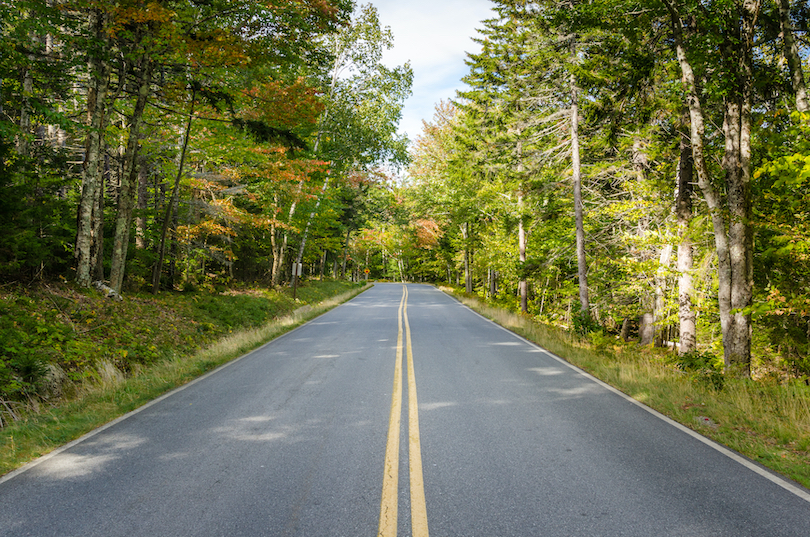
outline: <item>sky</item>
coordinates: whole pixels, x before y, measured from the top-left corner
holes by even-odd
[[[422,120],[432,121],[435,106],[439,101],[456,98],[456,90],[464,88],[461,78],[467,74],[468,69],[464,62],[467,52],[478,52],[481,48],[471,39],[479,34],[475,31],[483,26],[479,22],[491,17],[493,4],[488,0],[358,0],[359,5],[370,1],[378,10],[381,25],[390,27],[394,37],[394,48],[384,53],[383,64],[392,67],[410,61],[414,72],[413,93],[405,104],[399,130],[413,140],[422,132]]]

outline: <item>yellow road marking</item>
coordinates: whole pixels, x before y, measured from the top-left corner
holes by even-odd
[[[398,331],[395,368],[385,460],[378,537],[396,537],[397,528],[398,484],[400,425],[402,401],[402,368],[403,342],[402,315],[407,294],[403,292],[398,314]]]
[[[416,387],[411,340],[411,334],[407,312],[407,287],[405,287],[405,294],[406,300],[403,312],[406,333],[408,384],[409,420],[409,457],[410,479],[411,513],[412,537],[428,537],[428,528],[421,455],[421,448],[419,431],[418,410]]]
[[[407,313],[407,303],[408,293],[407,286],[403,286],[403,293],[398,312],[398,330],[395,371],[384,470],[378,537],[397,537],[398,479],[400,431],[403,389],[402,382],[403,341],[403,321],[405,328],[405,347],[407,351],[408,396],[408,437],[411,507],[412,537],[428,537],[428,530],[421,456],[421,448],[419,432],[418,409],[410,328]]]

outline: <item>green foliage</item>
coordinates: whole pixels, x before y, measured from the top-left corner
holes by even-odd
[[[3,231],[0,235],[0,280],[20,279],[27,280],[39,275],[54,275],[63,272],[70,263],[70,245],[76,230],[70,200],[60,193],[65,189],[64,181],[53,173],[57,167],[66,167],[65,155],[45,148],[40,148],[37,160],[22,158],[14,153],[10,143],[0,137],[0,227]]]
[[[598,322],[596,322],[588,312],[580,311],[576,314],[572,315],[573,327],[575,333],[581,336],[585,336],[599,331],[601,327]]]
[[[0,292],[0,400],[23,401],[39,398],[58,397],[62,392],[61,382],[81,382],[99,378],[98,368],[106,361],[123,374],[131,374],[139,368],[190,352],[235,331],[260,327],[278,317],[289,313],[302,303],[315,303],[345,291],[350,285],[343,282],[306,283],[297,293],[301,302],[295,303],[288,295],[256,288],[232,288],[222,293],[195,292],[166,294],[161,296],[135,295],[122,302],[113,301],[93,291],[82,293],[65,284],[51,284],[29,290],[19,286]]]
[[[677,366],[680,370],[688,374],[694,381],[702,383],[717,390],[721,390],[724,386],[725,378],[723,374],[723,369],[724,365],[722,359],[709,352],[693,351],[681,354],[672,359],[673,364]]]

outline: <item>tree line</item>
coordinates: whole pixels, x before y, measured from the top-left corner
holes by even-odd
[[[414,146],[410,181],[403,189],[403,202],[413,214],[403,234],[408,238],[410,264],[427,279],[455,280],[469,291],[493,297],[539,319],[586,333],[596,331],[659,346],[676,346],[681,354],[699,354],[732,375],[810,374],[809,241],[810,113],[804,75],[810,44],[807,33],[810,10],[806,1],[715,0],[598,0],[594,2],[495,0],[495,16],[483,22],[478,41],[482,51],[468,55],[467,88],[452,102],[441,103]]]
[[[408,64],[391,68],[381,64],[382,52],[394,43],[390,29],[381,26],[375,7],[346,0],[207,0],[201,3],[182,0],[0,0],[0,198],[0,280],[25,281],[62,277],[85,287],[99,281],[119,294],[125,291],[212,287],[235,281],[264,280],[278,286],[291,278],[291,262],[332,262],[345,275],[350,235],[365,224],[365,193],[372,188],[384,196],[388,186],[377,170],[382,163],[407,161],[407,140],[396,133],[402,105],[410,92],[412,72]]]
[[[302,262],[308,274],[451,282],[549,323],[587,334],[602,334],[671,348],[735,375],[810,375],[810,212],[810,112],[804,74],[809,51],[807,0],[693,0],[494,1],[494,16],[481,24],[478,53],[468,54],[467,90],[438,107],[413,145],[395,131],[413,77],[409,65],[387,68],[380,59],[394,38],[369,4],[359,7],[346,0],[244,0],[170,1],[0,0],[0,81],[0,280],[19,281],[64,277],[84,286],[102,280],[115,291],[208,288],[242,280],[282,285],[293,278],[292,266]],[[409,166],[406,176],[393,181],[384,165]]]

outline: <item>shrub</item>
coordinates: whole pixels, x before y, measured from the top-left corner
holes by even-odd
[[[682,371],[690,375],[694,381],[705,384],[712,387],[717,390],[721,390],[724,385],[723,364],[716,356],[709,352],[691,351],[680,355],[676,355],[673,360],[675,365]]]

